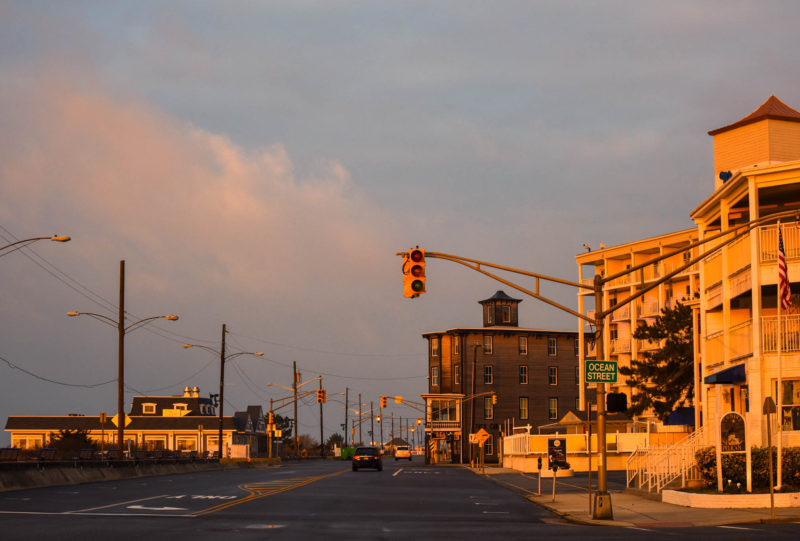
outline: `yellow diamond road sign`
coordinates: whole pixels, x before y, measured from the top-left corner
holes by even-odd
[[[490,434],[482,428],[476,433],[476,436],[479,443],[482,444],[490,437]]]
[[[112,422],[115,426],[119,426],[118,421],[118,414],[113,416],[111,420]],[[132,421],[132,420],[126,413],[125,415],[125,426],[127,427]]]

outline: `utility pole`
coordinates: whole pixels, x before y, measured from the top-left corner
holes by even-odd
[[[371,428],[370,430],[371,444],[374,444],[374,424],[373,405],[373,401],[371,401],[370,404],[370,414]]]
[[[392,411],[391,418],[391,426],[390,439],[390,443],[391,445],[393,438],[394,440],[394,416]]]
[[[382,408],[379,402],[379,416],[380,420],[379,424],[380,438],[380,447],[382,450],[383,446],[383,435],[382,428],[384,421],[384,420],[382,412]]]
[[[268,443],[269,447],[268,456],[271,459],[273,456],[272,449],[273,443],[273,439],[274,429],[270,429],[268,432]],[[273,398],[270,398],[270,410],[269,408],[270,415],[267,417],[272,417],[274,422],[273,405]]]
[[[300,459],[299,446],[299,430],[297,402],[297,390],[298,376],[296,368],[296,361],[293,361],[293,390],[294,398],[293,402],[294,406],[294,428],[295,452],[298,460]]]
[[[222,324],[222,331],[220,357],[220,375],[219,406],[218,429],[218,441],[219,457],[221,461],[223,457],[223,424],[224,386],[226,335],[226,324]]]
[[[361,399],[362,401],[361,393],[359,393],[358,398],[358,410],[359,418],[358,422],[359,436],[359,444],[363,446],[362,429],[362,405]]]
[[[122,459],[124,455],[124,431],[125,423],[124,400],[124,347],[125,325],[124,293],[125,285],[125,261],[121,259],[120,264],[119,312],[118,321],[118,331],[119,335],[118,344],[118,420],[117,436],[119,449],[119,454],[118,458]]]
[[[598,473],[598,487],[595,497],[592,518],[597,519],[613,519],[613,512],[610,495],[607,490],[607,456],[606,433],[606,384],[597,382],[596,391],[597,415],[598,429],[597,427],[598,446],[600,451]],[[595,293],[596,361],[604,360],[604,343],[603,339],[604,327],[603,281],[600,275],[596,274],[594,279]]]
[[[320,419],[320,456],[324,459],[324,451],[323,418],[323,404],[321,399],[319,403]],[[322,389],[322,376],[320,376],[319,381],[319,386],[320,392]]]
[[[344,446],[347,447],[348,437],[347,426],[348,428],[348,419],[349,397],[349,388],[346,388],[345,397],[345,409],[344,414],[345,412],[344,433]]]

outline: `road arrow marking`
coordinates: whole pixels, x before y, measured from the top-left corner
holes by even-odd
[[[132,505],[126,507],[129,509],[143,510],[160,511],[186,511],[186,508],[168,507],[148,507],[140,505]]]

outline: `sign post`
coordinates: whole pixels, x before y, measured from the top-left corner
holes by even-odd
[[[770,507],[771,513],[771,518],[775,519],[774,504],[774,493],[773,470],[772,445],[772,440],[771,436],[772,430],[770,415],[776,413],[777,409],[775,404],[772,398],[768,396],[765,400],[763,406],[763,412],[767,417],[767,430],[769,466]]]
[[[569,468],[569,464],[566,461],[566,438],[548,438],[548,465],[553,473],[553,501],[555,501],[556,485],[557,472],[560,467],[565,469]]]
[[[478,444],[480,448],[480,453],[479,457],[481,469],[483,473],[484,463],[484,443],[489,439],[490,435],[485,429],[481,428],[475,435]]]

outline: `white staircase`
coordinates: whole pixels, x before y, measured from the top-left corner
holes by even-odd
[[[626,469],[627,486],[654,492],[661,492],[666,486],[680,478],[682,487],[685,487],[688,481],[700,479],[700,474],[696,464],[696,452],[707,445],[705,427],[700,428],[670,447],[662,448],[637,448],[627,460]]]

